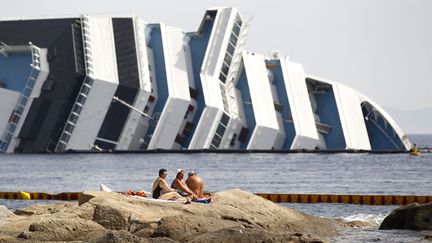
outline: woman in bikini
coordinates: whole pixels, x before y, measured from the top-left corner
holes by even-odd
[[[152,197],[156,199],[171,200],[184,199],[181,195],[177,193],[175,189],[169,187],[165,179],[166,178],[168,174],[166,169],[160,169],[159,172],[159,177],[154,181],[152,189]],[[187,198],[186,201],[190,201]]]

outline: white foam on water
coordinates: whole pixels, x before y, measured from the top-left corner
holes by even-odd
[[[381,214],[381,213],[377,215],[375,214],[367,214],[359,213],[361,214],[356,214],[352,215],[342,218],[343,220],[348,221],[363,221],[368,223],[372,225],[380,225],[386,216],[386,215]]]

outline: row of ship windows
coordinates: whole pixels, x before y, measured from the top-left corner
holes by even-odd
[[[220,80],[224,83],[225,83],[227,78],[229,69],[232,61],[240,32],[242,24],[242,22],[239,15],[237,15],[236,18],[235,22],[232,29],[226,53],[225,52],[224,60],[219,77]]]
[[[88,93],[89,93],[93,83],[93,80],[90,78],[86,78],[83,83],[80,90],[79,94],[75,102],[66,124],[62,133],[57,149],[59,151],[64,150],[64,148],[63,148],[68,142],[81,112],[84,104],[86,100]]]
[[[219,77],[219,80],[223,83],[220,83],[220,87],[222,99],[224,107],[224,111],[228,113],[228,103],[225,89],[224,84],[226,82],[229,70],[231,65],[241,28],[242,23],[241,19],[239,15],[237,15],[230,37]],[[216,130],[209,149],[216,149],[218,148],[226,130],[226,127],[229,121],[229,117],[225,112],[222,116],[218,126]]]
[[[83,107],[84,103],[91,88],[93,81],[91,78],[86,77],[81,88],[78,96],[75,102],[66,124],[60,138],[56,148],[57,151],[62,151],[66,149],[66,146],[69,140]],[[82,26],[84,47],[85,51],[84,55],[86,66],[86,71],[88,75],[93,73],[93,62],[91,48],[91,40],[89,36],[89,28],[88,19],[84,17],[81,22]]]
[[[5,137],[3,139],[3,146],[7,149],[8,146],[11,140],[16,128],[16,126],[18,123],[24,110],[25,105],[27,104],[28,98],[30,95],[35,84],[36,79],[39,73],[39,72],[34,65],[33,68],[26,82],[26,85],[24,89],[21,93],[18,104],[15,107],[9,119]],[[32,48],[32,50],[39,50],[36,48]]]
[[[219,146],[221,141],[224,134],[229,121],[229,116],[225,113],[223,113],[218,126],[216,130],[215,134],[212,140],[210,147],[212,149],[217,149]]]
[[[87,98],[87,96],[90,91],[93,81],[91,78],[86,78],[81,86],[79,94],[76,100],[62,133],[58,144],[56,150],[59,151],[66,149],[66,146],[69,141],[71,135],[80,114],[81,114],[82,108]],[[82,26],[83,35],[84,53],[84,57],[86,65],[86,71],[88,75],[93,75],[93,61],[91,47],[91,39],[89,35],[89,31],[90,27],[87,18],[83,18],[81,22]]]

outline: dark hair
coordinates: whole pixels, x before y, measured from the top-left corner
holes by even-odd
[[[162,176],[164,174],[162,173],[168,172],[166,171],[168,170],[163,168],[159,170],[159,176]]]

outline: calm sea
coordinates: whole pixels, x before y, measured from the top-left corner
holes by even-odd
[[[432,195],[432,153],[426,153],[418,157],[402,154],[276,154],[269,153],[253,154],[203,154],[78,154],[56,155],[18,155],[0,154],[0,191],[28,191],[56,193],[89,190],[98,190],[101,182],[116,191],[137,190],[143,189],[148,191],[160,168],[165,168],[169,170],[168,180],[172,180],[177,169],[194,170],[206,181],[206,191],[218,191],[230,188],[238,188],[257,193],[306,193],[339,194],[386,194]],[[356,220],[364,220],[370,222],[373,226],[369,228],[353,229],[345,229],[340,237],[331,240],[337,242],[413,242],[421,240],[427,232],[417,232],[396,230],[390,231],[377,231],[379,224],[396,206],[376,206],[329,204],[282,204],[315,216]],[[432,147],[432,135],[412,135],[411,140],[417,143],[418,147]],[[10,209],[26,206],[36,201],[0,200],[0,204],[6,205]]]

